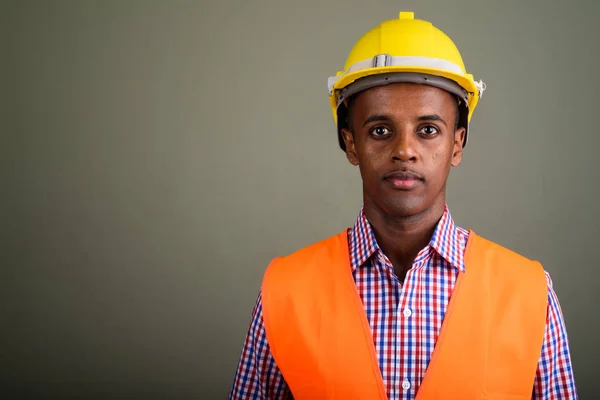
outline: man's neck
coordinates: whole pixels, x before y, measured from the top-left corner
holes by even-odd
[[[430,241],[437,225],[444,212],[445,202],[440,205],[435,205],[419,214],[405,217],[392,216],[383,212],[376,207],[365,205],[365,215],[372,227],[378,244],[381,250],[393,264],[396,276],[403,281],[407,272],[412,266],[417,255]]]

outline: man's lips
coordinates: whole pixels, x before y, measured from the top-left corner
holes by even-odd
[[[423,178],[419,175],[413,172],[409,171],[395,171],[390,173],[389,173],[384,176],[384,181],[388,182],[396,189],[405,190],[409,190],[414,188],[419,185],[423,182]]]

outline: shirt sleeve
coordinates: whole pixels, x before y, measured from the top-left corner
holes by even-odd
[[[538,365],[534,386],[532,400],[541,400],[578,399],[577,394],[571,360],[567,333],[563,316],[557,296],[553,289],[550,275],[546,272],[546,278],[548,285],[548,307],[544,341],[542,347],[541,356]]]
[[[260,293],[256,302],[252,315],[252,320],[244,344],[232,387],[229,394],[229,400],[253,399],[277,400],[291,399],[291,393],[271,353],[263,323],[262,308],[262,293]]]

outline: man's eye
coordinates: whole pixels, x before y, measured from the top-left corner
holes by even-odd
[[[376,136],[383,136],[389,133],[389,131],[387,128],[383,127],[376,127],[372,130],[372,134]]]
[[[434,126],[429,125],[424,127],[419,131],[426,135],[433,135],[439,133],[438,129]]]

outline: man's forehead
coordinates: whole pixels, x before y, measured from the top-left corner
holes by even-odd
[[[438,88],[426,85],[407,83],[396,83],[392,84],[371,88],[357,94],[353,100],[355,110],[362,109],[391,109],[404,108],[453,109],[456,104],[456,98],[450,93]]]

